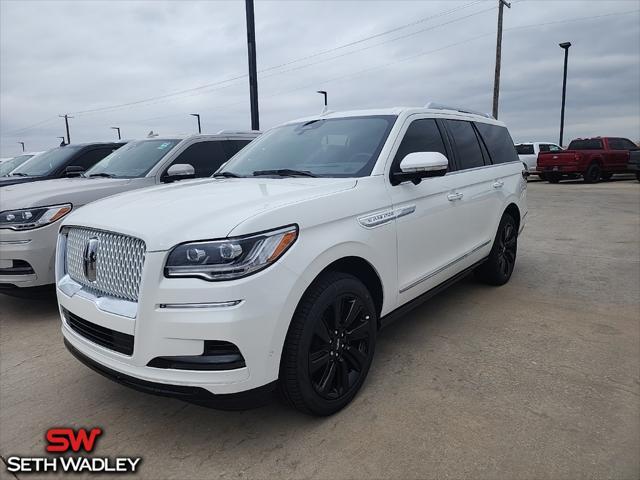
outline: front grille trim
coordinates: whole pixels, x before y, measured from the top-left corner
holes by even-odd
[[[85,227],[79,227],[71,226],[66,231],[67,238],[66,242],[65,271],[71,279],[77,282],[87,291],[98,296],[107,296],[134,302],[138,302],[138,297],[146,253],[146,246],[144,241],[138,238],[118,233]],[[84,250],[90,239],[95,237],[99,239],[99,244],[96,265],[96,278],[93,282],[86,278],[84,270]]]
[[[93,343],[122,354],[130,356],[133,354],[134,342],[134,336],[120,332],[95,324],[84,319],[63,308],[62,310],[67,325],[77,334],[83,338]]]

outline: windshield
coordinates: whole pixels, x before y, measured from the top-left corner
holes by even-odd
[[[217,174],[226,173],[241,176],[252,176],[261,172],[278,176],[295,176],[297,170],[311,176],[332,177],[362,177],[370,174],[389,132],[395,121],[396,116],[366,116],[329,119],[320,119],[302,123],[290,124],[273,129],[255,140],[233,157]]]
[[[516,145],[516,150],[519,155],[530,155],[534,154],[534,148],[533,144],[518,144],[520,145]]]
[[[22,155],[15,157],[0,164],[0,176],[5,176],[9,174],[13,170],[22,164],[27,160],[33,157],[33,155],[28,154],[26,155]]]
[[[25,162],[17,168],[12,171],[10,175],[31,176],[40,176],[52,174],[59,168],[82,147],[66,146],[56,148],[34,157]]]
[[[132,178],[145,176],[160,160],[181,141],[178,139],[155,139],[153,140],[144,140],[129,142],[103,159],[85,173],[85,176],[97,176],[122,177]]]
[[[599,150],[603,148],[602,140],[598,139],[586,139],[582,140],[572,140],[568,147],[568,150]]]

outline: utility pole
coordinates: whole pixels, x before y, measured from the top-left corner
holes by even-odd
[[[113,126],[109,128],[116,130],[118,135],[118,139],[121,140],[121,134],[120,127],[113,127]]]
[[[258,88],[257,81],[256,52],[255,32],[254,11],[254,4],[253,0],[245,0],[246,12],[247,38],[248,53],[249,73],[250,101],[251,111],[251,130],[259,130]]]
[[[493,108],[492,112],[495,119],[499,118],[498,117],[499,93],[500,83],[501,55],[503,22],[503,9],[505,5],[509,8],[511,8],[511,4],[506,2],[506,0],[498,0],[499,5],[498,22],[497,33],[496,56],[493,98]]]
[[[564,60],[563,86],[562,94],[561,117],[560,129],[559,144],[562,148],[563,142],[564,123],[565,111],[566,89],[567,75],[568,61],[568,57],[569,47],[571,47],[571,42],[565,42],[558,45],[565,51]]]
[[[197,117],[198,131],[199,134],[201,134],[201,127],[200,114],[196,113],[192,113],[191,116],[193,116]]]
[[[66,132],[67,140],[67,144],[70,144],[70,140],[69,125],[68,120],[69,118],[73,118],[75,117],[71,117],[67,114],[63,114],[65,115],[60,115],[58,116],[65,119]]]
[[[16,143],[18,143],[21,144],[23,153],[25,150],[25,142],[20,141]]]

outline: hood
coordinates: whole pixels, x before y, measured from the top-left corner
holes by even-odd
[[[77,225],[117,232],[140,238],[145,241],[148,251],[166,250],[182,242],[226,237],[238,224],[250,217],[293,203],[297,203],[352,188],[356,185],[356,180],[351,178],[245,178],[241,179],[210,179],[189,181],[130,192],[90,204],[73,213],[64,221],[64,225]],[[274,229],[282,225],[273,225]]]
[[[71,203],[74,207],[78,207],[101,198],[121,192],[127,189],[133,179],[97,178],[78,178],[68,178],[18,184],[4,187],[0,192],[3,210]]]
[[[7,176],[5,177],[0,177],[0,187],[3,187],[9,186],[17,184],[30,183],[45,180],[49,177],[37,176],[31,176],[27,177],[17,176]],[[4,194],[5,189],[3,188],[2,194]]]

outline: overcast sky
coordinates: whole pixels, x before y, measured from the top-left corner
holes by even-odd
[[[116,139],[112,126],[121,126],[124,139],[145,136],[151,130],[163,134],[192,132],[198,127],[189,113],[200,112],[204,132],[250,128],[244,1],[29,1],[0,0],[0,156],[10,156],[19,153],[18,141],[26,142],[27,150],[44,150],[57,145],[64,132],[64,121],[56,115],[70,112],[71,142]],[[491,112],[498,1],[258,1],[255,6],[261,130],[321,110],[322,100],[315,90],[328,90],[330,109],[339,110],[401,105],[420,106],[431,100]],[[565,139],[593,135],[618,135],[640,140],[640,2],[636,0],[513,1],[511,10],[505,8],[500,113],[516,141],[558,139],[563,60],[559,42],[570,41]]]

